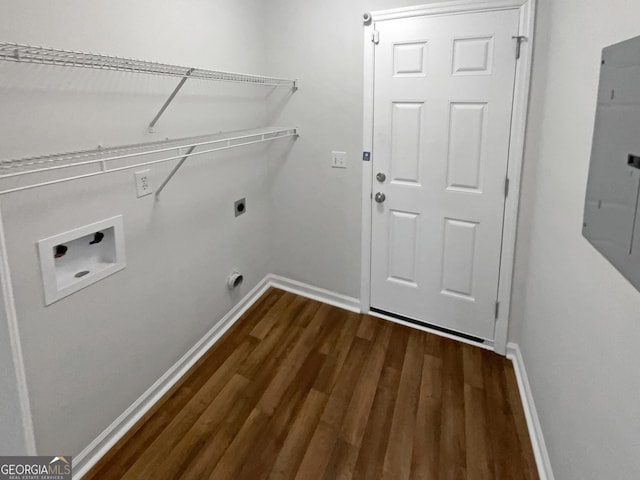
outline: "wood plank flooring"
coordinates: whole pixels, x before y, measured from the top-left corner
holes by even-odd
[[[491,352],[368,316],[359,315],[271,288],[136,426],[83,478],[88,479],[304,479],[396,479],[538,479],[512,363]]]

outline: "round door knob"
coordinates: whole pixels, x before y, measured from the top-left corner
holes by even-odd
[[[383,183],[386,179],[386,175],[384,173],[380,172],[378,174],[377,172],[376,179],[381,183]]]
[[[380,192],[379,192],[377,193],[376,193],[374,198],[377,203],[382,203],[386,200],[386,196],[384,193]]]

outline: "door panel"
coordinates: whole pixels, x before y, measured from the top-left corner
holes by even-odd
[[[425,76],[425,67],[427,63],[426,57],[427,53],[427,46],[426,42],[410,42],[402,44],[394,44],[394,68],[393,73],[395,77],[404,76]]]
[[[424,102],[393,102],[391,137],[392,141],[391,152],[391,176],[393,182],[418,183],[422,153],[423,149],[422,120],[424,113]]]
[[[492,72],[493,44],[493,36],[486,37],[466,38],[456,38],[453,42],[453,75],[481,75],[479,74],[490,75]]]
[[[475,265],[476,247],[476,234],[479,223],[446,218],[445,222],[443,248],[443,267],[441,293],[455,296],[471,301],[476,301],[473,297],[473,270]]]
[[[384,21],[376,24],[380,40],[375,53],[374,124],[373,169],[386,175],[384,182],[373,179],[373,193],[383,192],[387,199],[380,204],[373,197],[372,236],[371,306],[383,310],[486,339],[493,339],[495,301],[497,295],[504,203],[504,185],[507,167],[512,101],[515,73],[515,42],[511,37],[518,34],[519,13],[516,9],[500,11]]]
[[[418,237],[418,228],[419,214],[406,212],[390,211],[389,244],[389,254],[388,279],[392,281],[399,282],[416,288],[416,265],[418,258],[418,247],[420,240]]]
[[[485,131],[485,123],[487,108],[487,103],[450,103],[450,119],[448,147],[448,181],[447,188],[470,192],[481,193],[481,176],[484,171],[483,165],[484,147],[486,142]]]

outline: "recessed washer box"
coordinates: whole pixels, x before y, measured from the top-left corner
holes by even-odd
[[[126,264],[124,246],[123,220],[121,215],[53,236],[39,241],[38,245],[45,297],[45,304],[49,305],[67,296],[125,268]]]

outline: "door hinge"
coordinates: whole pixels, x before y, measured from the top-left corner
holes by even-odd
[[[373,30],[372,35],[372,39],[371,39],[374,44],[379,44],[379,31],[375,30]]]
[[[500,302],[498,301],[496,301],[495,306],[495,319],[497,320],[499,316]]]
[[[505,178],[504,192],[504,196],[507,197],[509,192],[509,189],[510,181],[508,177]]]
[[[516,40],[516,60],[520,58],[521,54],[521,46],[522,42],[526,40],[528,38],[525,36],[521,36],[517,35],[519,36],[512,36],[512,38]]]

